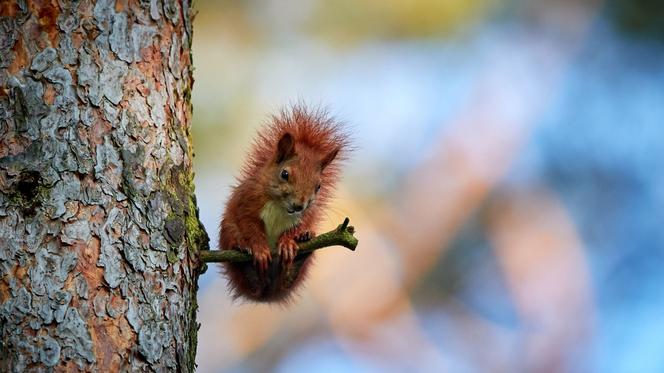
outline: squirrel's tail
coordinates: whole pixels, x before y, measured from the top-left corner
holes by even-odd
[[[234,263],[223,263],[223,270],[228,280],[229,289],[235,299],[242,298],[257,302],[272,302],[287,303],[295,293],[294,291],[304,282],[310,266],[313,261],[313,253],[301,255],[296,257],[292,265],[284,267],[279,258],[275,258],[270,262],[267,273],[262,276],[260,276],[252,262]]]

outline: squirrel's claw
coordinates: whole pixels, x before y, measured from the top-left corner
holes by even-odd
[[[282,261],[282,264],[286,266],[290,265],[294,261],[298,248],[297,244],[294,239],[286,238],[279,241],[278,247],[278,251]]]
[[[253,257],[253,263],[257,270],[260,276],[264,276],[267,272],[269,264],[271,260],[271,256],[269,248],[266,247],[258,249],[249,249]]]
[[[314,238],[315,237],[315,233],[312,231],[306,231],[295,237],[295,241],[300,243],[308,241]]]

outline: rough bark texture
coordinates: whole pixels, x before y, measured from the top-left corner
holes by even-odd
[[[0,371],[64,369],[104,371],[130,370],[149,371],[193,370],[196,347],[196,284],[198,276],[197,250],[207,247],[207,236],[198,220],[193,185],[190,129],[192,76],[190,47],[192,36],[190,6],[187,0],[101,0],[97,1],[23,0],[0,3]]]

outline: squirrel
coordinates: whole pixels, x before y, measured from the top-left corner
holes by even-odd
[[[313,253],[297,256],[298,242],[303,242],[315,237],[314,229],[331,197],[340,174],[340,161],[345,158],[349,145],[349,140],[341,125],[322,110],[309,110],[301,103],[272,116],[267,124],[258,133],[227,203],[220,226],[219,250],[236,250],[248,252],[253,256],[253,262],[222,264],[234,299],[241,298],[257,302],[288,302],[297,288],[302,284],[313,259]],[[271,250],[277,253],[279,257],[272,257]]]

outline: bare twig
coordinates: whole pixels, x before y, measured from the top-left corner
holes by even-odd
[[[354,251],[359,241],[354,236],[354,227],[349,225],[349,218],[346,218],[343,223],[334,230],[317,236],[310,240],[299,244],[297,254],[298,256],[309,253],[322,248],[338,245],[342,246]],[[234,250],[201,250],[200,255],[201,261],[206,263],[213,262],[247,262],[253,259],[250,254]],[[279,256],[275,251],[272,254],[273,257]]]

